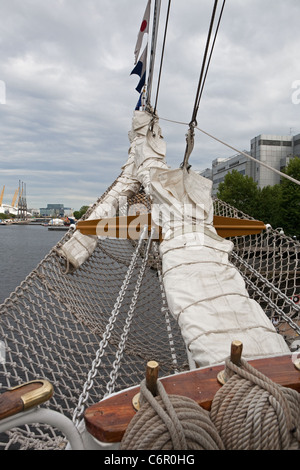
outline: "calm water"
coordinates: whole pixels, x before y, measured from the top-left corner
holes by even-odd
[[[0,225],[0,305],[10,294],[38,264],[58,241],[65,235],[66,231],[51,231],[46,227],[39,225],[35,226],[29,225],[14,225],[4,226]]]

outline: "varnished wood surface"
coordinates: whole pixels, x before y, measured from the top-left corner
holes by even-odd
[[[24,403],[21,397],[30,392],[39,388],[41,385],[37,383],[30,383],[32,384],[27,384],[20,388],[13,390],[8,391],[0,394],[0,420],[8,417],[20,412],[24,410]]]
[[[84,417],[87,429],[94,437],[103,442],[119,442],[121,439],[130,421],[136,413],[133,407],[132,402],[133,397],[139,392],[139,387],[134,387],[133,389],[125,391],[96,404],[86,409]],[[205,409],[209,410],[215,394],[221,386],[217,380],[217,376],[220,371],[224,369],[223,365],[204,369],[198,369],[164,378],[160,379],[168,394],[172,394],[189,397],[197,402]],[[287,356],[249,361],[251,365],[275,382],[285,387],[287,387],[297,390],[300,394],[300,371],[295,368],[290,355]]]

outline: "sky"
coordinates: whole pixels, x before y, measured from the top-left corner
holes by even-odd
[[[128,135],[135,106],[139,96],[135,89],[140,77],[130,74],[134,66],[134,48],[147,0],[0,0],[0,15],[0,191],[5,184],[4,203],[10,204],[21,180],[25,185],[28,208],[39,208],[58,203],[76,210],[85,205],[93,204],[116,178],[127,159],[129,144]],[[300,133],[300,62],[299,58],[300,30],[299,26],[300,0],[227,0],[219,30],[197,117],[199,127],[239,150],[249,150],[251,139],[260,134],[295,135]],[[213,5],[213,0],[172,0],[159,91],[157,95],[157,76],[168,1],[163,0],[152,94],[153,101],[157,97],[157,109],[163,134],[167,145],[167,164],[176,169],[183,161],[188,126],[167,121],[190,123],[194,104]],[[212,159],[232,157],[236,152],[196,130],[194,149],[188,161],[196,172],[211,167]],[[218,13],[223,3],[219,0]]]

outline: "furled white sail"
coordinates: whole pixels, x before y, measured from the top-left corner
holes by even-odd
[[[157,119],[145,112],[135,111],[132,128],[129,137],[131,143],[128,160],[117,183],[96,208],[90,217],[94,219],[113,215],[120,197],[133,195],[142,185],[146,193],[150,195],[152,203],[152,217],[155,223],[162,227],[164,239],[160,246],[163,270],[163,279],[170,311],[179,323],[185,342],[194,362],[199,366],[206,366],[222,362],[228,355],[228,349],[232,340],[237,339],[244,343],[244,356],[248,358],[272,356],[288,353],[289,349],[282,337],[278,335],[258,303],[249,298],[244,282],[239,272],[228,260],[228,256],[233,247],[231,242],[218,236],[213,226],[213,205],[211,195],[211,182],[190,170],[180,169],[170,170],[165,161],[166,148]],[[76,232],[73,238],[62,247],[61,253],[77,268],[92,252],[96,243],[95,237],[82,236]]]
[[[174,172],[157,174],[153,182],[153,199],[157,198],[165,204],[176,204],[177,193],[186,201],[197,206],[195,225],[191,225],[180,235],[177,222],[172,233],[168,219],[166,220],[168,236],[161,244],[160,248],[162,259],[164,285],[170,310],[178,322],[186,344],[194,362],[199,366],[206,366],[221,362],[228,356],[228,347],[235,338],[243,342],[244,357],[248,358],[274,356],[290,352],[284,340],[276,331],[257,302],[249,298],[243,279],[234,265],[229,262],[228,256],[233,247],[231,242],[218,236],[212,224],[213,217],[212,204],[210,197],[210,182],[191,171],[175,170]]]

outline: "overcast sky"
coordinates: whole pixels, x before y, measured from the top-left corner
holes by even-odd
[[[0,0],[0,79],[6,86],[5,103],[0,89],[0,191],[5,184],[4,203],[10,204],[20,180],[26,183],[28,208],[43,208],[49,203],[61,203],[76,210],[82,206],[92,204],[119,174],[128,154],[128,133],[138,94],[135,90],[139,77],[130,74],[134,64],[134,47],[147,0]],[[198,126],[240,150],[249,150],[251,139],[260,133],[286,135],[300,133],[299,113],[300,83],[300,0],[227,0],[198,115]],[[172,0],[162,78],[158,100],[158,114],[162,118],[184,122],[190,122],[192,113],[213,4],[213,0]],[[200,170],[210,167],[214,158],[232,156],[234,152],[197,131],[195,138],[195,147],[190,159],[193,169]],[[167,147],[167,163],[176,169],[183,160],[187,127],[160,120]],[[162,0],[162,13],[159,46],[162,39],[167,0]],[[156,93],[156,82],[154,78],[153,99]]]

